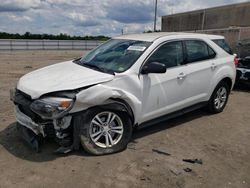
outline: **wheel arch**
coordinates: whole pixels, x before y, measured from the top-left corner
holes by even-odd
[[[209,97],[208,99],[209,101],[214,91],[218,85],[222,82],[226,82],[228,85],[231,92],[233,84],[234,83],[231,77],[227,76],[224,77],[218,80],[220,81],[213,84],[213,85],[210,89],[210,94],[208,95]]]
[[[231,91],[233,83],[233,82],[231,78],[230,77],[226,77],[222,79],[218,84],[222,82],[223,82],[227,83]]]
[[[135,118],[134,115],[133,111],[129,104],[124,100],[119,98],[110,98],[109,100],[113,102],[106,104],[100,105],[95,107],[97,107],[101,108],[105,110],[115,110],[123,112],[126,112],[130,118],[133,125],[134,125]]]

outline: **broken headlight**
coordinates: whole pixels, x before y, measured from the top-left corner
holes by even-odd
[[[44,119],[57,119],[62,117],[68,113],[72,108],[74,103],[74,99],[55,97],[49,97],[47,98],[39,99],[34,101],[30,106],[31,110],[40,116]]]

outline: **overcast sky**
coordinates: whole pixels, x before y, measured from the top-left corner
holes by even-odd
[[[132,32],[140,32],[153,29],[154,11],[154,6],[155,0],[0,0],[0,32],[21,33],[28,31],[32,33],[43,33],[54,34],[65,33],[71,35],[105,35],[112,36],[120,34],[123,27],[125,33]],[[158,14],[157,29],[160,29],[161,20],[160,16],[187,11],[241,2],[245,2],[248,0],[158,0]]]

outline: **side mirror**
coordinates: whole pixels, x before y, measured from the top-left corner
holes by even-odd
[[[166,68],[165,64],[164,64],[157,62],[150,62],[152,63],[147,63],[143,66],[141,74],[142,72],[142,74],[157,73],[166,73],[167,68]]]

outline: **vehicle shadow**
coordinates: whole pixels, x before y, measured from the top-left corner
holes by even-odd
[[[0,144],[10,153],[15,156],[24,160],[35,162],[42,162],[51,161],[61,157],[64,157],[68,155],[74,155],[86,157],[94,157],[82,150],[72,152],[68,154],[63,155],[55,154],[54,152],[59,146],[52,140],[47,140],[42,146],[42,151],[39,153],[37,153],[29,147],[25,141],[21,138],[17,131],[16,126],[16,122],[10,124],[7,128],[0,132]],[[137,143],[136,140],[142,137],[148,136],[158,132],[178,126],[184,123],[186,123],[203,116],[209,116],[209,114],[202,110],[197,110],[186,114],[178,118],[173,119],[151,126],[138,129],[135,129],[132,139],[129,145],[133,145]]]
[[[16,122],[10,124],[7,128],[0,132],[0,145],[2,145],[8,152],[17,157],[26,160],[36,162],[42,162],[51,161],[56,159],[60,157],[64,157],[67,155],[61,154],[63,155],[55,154],[54,152],[58,147],[54,140],[45,140],[41,147],[41,152],[38,153],[33,150],[21,137],[18,132],[16,126]],[[69,154],[74,155],[89,156],[86,152],[82,151],[76,151]]]
[[[156,125],[149,126],[147,127],[137,128],[134,132],[132,139],[132,140],[136,141],[136,139],[150,135],[168,129],[173,128],[182,124],[187,123],[196,119],[200,118],[204,116],[208,116],[212,115],[206,112],[206,111],[202,109],[199,109],[192,112],[187,113],[179,117],[175,118],[159,123]]]

